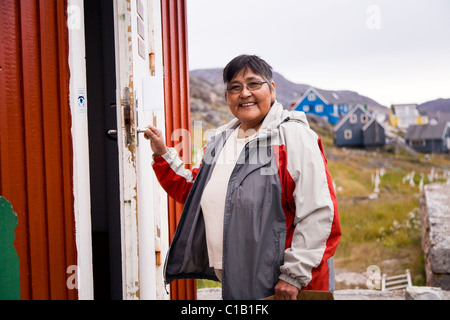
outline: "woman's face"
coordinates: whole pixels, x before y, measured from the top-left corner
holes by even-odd
[[[242,86],[242,92],[238,93],[226,92],[227,103],[232,113],[241,123],[241,129],[245,131],[252,128],[258,130],[260,125],[271,108],[272,101],[274,101],[276,97],[275,86],[274,82],[262,84],[261,88],[251,91],[246,87],[255,83],[259,83],[267,81],[260,75],[256,74],[249,68],[244,74],[244,70],[240,71],[227,85],[229,89],[238,86]],[[269,87],[272,86],[272,91]]]

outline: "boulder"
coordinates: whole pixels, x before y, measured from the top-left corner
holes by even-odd
[[[435,184],[425,186],[423,195],[421,199],[422,238],[422,245],[424,253],[427,279],[427,286],[439,287],[445,290],[450,290],[450,185]]]
[[[444,300],[444,295],[442,289],[433,287],[426,287],[410,286],[412,287],[407,287],[405,291],[405,299],[408,300]]]

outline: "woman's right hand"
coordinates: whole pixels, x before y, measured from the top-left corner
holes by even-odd
[[[157,128],[153,126],[150,125],[146,127],[146,132],[145,130],[144,137],[148,140],[150,140],[150,144],[151,148],[154,153],[154,156],[160,156],[164,155],[168,151],[163,138],[162,131]]]

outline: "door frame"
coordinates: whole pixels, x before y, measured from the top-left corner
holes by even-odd
[[[138,132],[138,128],[144,128],[150,124],[158,125],[161,130],[165,131],[161,25],[161,9],[159,0],[114,0],[115,17],[117,98],[118,103],[117,114],[118,123],[119,169],[121,188],[122,248],[123,299],[168,299],[169,295],[165,289],[163,278],[163,265],[160,257],[164,257],[168,249],[168,229],[167,196],[160,186],[151,168],[152,151],[148,142]],[[143,94],[149,91],[153,93],[150,97]],[[129,111],[129,120],[124,119]]]
[[[82,0],[68,0],[67,16],[68,14],[69,54],[70,82],[69,91],[72,122],[73,155],[74,211],[76,229],[77,265],[75,269],[76,275],[76,287],[78,291],[79,300],[93,300],[93,289],[92,241],[91,226],[90,181],[89,160],[89,151],[87,105],[87,88],[85,56],[84,4]]]
[[[161,23],[161,4],[159,0],[114,0],[114,11],[116,58],[117,127],[118,135],[121,214],[122,272],[123,299],[169,299],[170,297],[163,280],[163,261],[169,246],[167,196],[160,186],[151,168],[151,151],[149,143],[137,134],[137,128],[155,123],[165,133],[165,120],[164,105],[156,105],[164,101]],[[74,211],[76,226],[76,241],[78,257],[76,269],[77,286],[80,301],[94,299],[93,282],[89,159],[89,142],[87,111],[88,106],[85,55],[84,16],[83,0],[68,0],[69,64],[71,73],[70,86],[70,100],[72,119],[74,194]],[[156,95],[146,100],[150,107],[143,105],[144,77],[153,77],[151,83],[161,83]],[[128,101],[130,106],[130,143],[128,144],[123,110]],[[137,32],[138,18],[144,22],[143,38]],[[129,88],[129,100],[124,97],[124,88]],[[142,23],[139,31],[142,33]],[[81,96],[84,103],[80,103]]]

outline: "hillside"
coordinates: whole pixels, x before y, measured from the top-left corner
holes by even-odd
[[[426,102],[426,103],[421,104],[418,106],[419,110],[422,114],[426,114],[430,117],[435,117],[440,120],[441,117],[447,117],[449,122],[450,121],[450,117],[448,116],[444,116],[442,115],[449,114],[450,114],[450,99],[437,99],[435,100]]]
[[[190,71],[191,85],[191,97],[195,99],[199,99],[209,104],[225,105],[225,100],[223,99],[224,87],[222,76],[222,69],[217,68],[213,69],[202,69]],[[277,94],[277,100],[287,108],[299,99],[310,86],[307,84],[297,84],[290,81],[277,72],[274,72],[274,80],[276,84]],[[324,91],[335,92],[341,97],[351,103],[358,103],[368,105],[370,111],[386,114],[389,112],[388,106],[384,106],[369,97],[361,95],[357,92],[346,90],[342,90],[332,91],[326,90]],[[439,119],[440,117],[449,118],[450,110],[450,98],[447,99],[442,98],[426,102],[418,106],[421,113]],[[210,97],[205,97],[206,94]]]
[[[191,97],[203,99],[206,91],[202,90],[207,88],[213,92],[215,96],[223,97],[224,90],[224,86],[222,78],[222,69],[215,68],[217,69],[202,69],[190,71],[191,85]],[[298,100],[311,85],[305,84],[297,84],[290,81],[280,74],[274,71],[274,81],[276,85],[277,95],[277,99],[285,108],[289,108],[291,104]],[[369,97],[363,96],[356,92],[347,90],[340,90],[338,91],[329,91],[332,92],[336,92],[338,95],[351,103],[358,103],[368,105],[369,110],[375,111],[386,114],[388,113],[388,109]],[[224,101],[215,101],[211,103],[221,102],[225,102]]]

